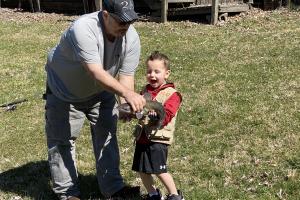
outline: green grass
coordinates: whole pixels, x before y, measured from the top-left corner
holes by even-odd
[[[145,59],[153,50],[159,50],[167,54],[171,60],[171,80],[175,82],[178,89],[183,94],[183,103],[178,116],[175,143],[170,149],[169,160],[169,167],[178,187],[184,191],[187,200],[196,199],[300,199],[300,115],[299,111],[300,89],[300,12],[274,11],[257,15],[250,15],[228,23],[223,26],[213,26],[188,22],[172,22],[165,24],[139,22],[134,25],[140,34],[142,49],[140,68],[137,73],[136,87],[138,91],[145,83]],[[28,102],[22,104],[13,112],[0,111],[0,199],[16,199],[18,196],[23,199],[54,199],[50,188],[49,173],[47,165],[47,152],[44,131],[44,102],[41,97],[44,91],[45,77],[44,67],[47,51],[58,42],[61,33],[69,25],[68,21],[61,20],[54,22],[22,22],[0,21],[0,104],[23,98],[29,98]],[[77,143],[77,157],[82,186],[83,198],[88,199],[99,195],[95,177],[94,160],[91,146],[88,123],[86,123]],[[141,184],[141,180],[130,170],[134,148],[131,134],[133,123],[125,124],[120,122],[119,135],[122,174],[129,184]]]

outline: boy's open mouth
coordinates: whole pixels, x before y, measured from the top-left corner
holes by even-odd
[[[150,80],[151,85],[152,84],[156,83],[156,80]]]

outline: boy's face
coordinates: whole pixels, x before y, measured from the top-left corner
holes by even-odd
[[[157,88],[166,83],[166,81],[170,74],[170,70],[169,70],[165,67],[164,62],[163,60],[149,60],[147,64],[147,68],[146,77],[148,82],[153,88]]]

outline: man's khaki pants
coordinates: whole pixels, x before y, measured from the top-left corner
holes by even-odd
[[[97,177],[100,189],[103,195],[109,196],[124,187],[124,183],[119,171],[119,152],[116,134],[117,115],[115,107],[115,98],[113,94],[106,92],[102,92],[101,94],[88,101],[77,103],[70,103],[62,101],[52,94],[46,94],[46,114],[45,112],[46,123],[45,127],[46,131],[48,150],[48,157],[53,185],[53,190],[61,199],[65,199],[70,196],[80,196],[78,176],[76,165],[75,146],[75,142],[83,125],[85,118],[89,121],[91,130],[93,147],[96,163]]]

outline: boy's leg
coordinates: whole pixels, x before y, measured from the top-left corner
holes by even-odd
[[[168,191],[169,194],[173,194],[178,195],[175,183],[172,177],[169,173],[160,173],[162,174],[157,174],[157,176],[161,181],[164,185]]]
[[[118,117],[114,110],[115,102],[115,98],[113,94],[106,92],[101,92],[100,102],[95,102],[92,108],[87,115],[90,122],[92,135],[93,145],[96,162],[97,177],[99,186],[102,194],[106,196],[110,196],[122,189],[125,185],[121,176],[119,167],[120,161],[119,151],[116,133],[117,127],[117,121]]]
[[[84,115],[82,112],[78,111],[70,104],[62,101],[53,95],[52,94],[48,94],[45,108],[46,110],[45,116],[46,120],[46,124],[45,128],[46,132],[48,149],[48,158],[53,186],[54,192],[58,195],[60,199],[65,199],[69,196],[79,196],[80,194],[77,170],[76,168],[75,153],[75,140],[78,136],[84,121]]]
[[[147,174],[145,173],[139,172],[139,174],[142,180],[143,184],[145,187],[148,193],[148,194],[155,193],[156,193],[156,187],[155,187],[153,178],[151,174]]]

